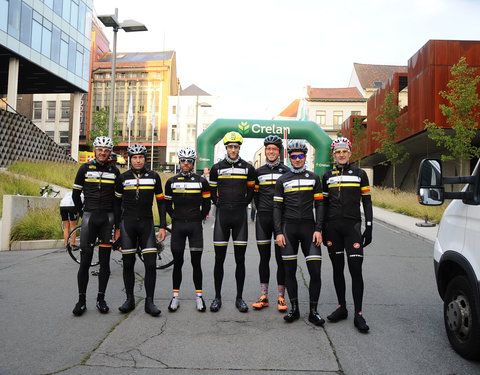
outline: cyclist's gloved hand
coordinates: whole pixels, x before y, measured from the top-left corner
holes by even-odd
[[[366,225],[366,227],[362,235],[362,246],[365,247],[371,243],[372,241],[372,225]]]

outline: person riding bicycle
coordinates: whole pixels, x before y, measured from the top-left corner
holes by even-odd
[[[143,256],[145,271],[144,283],[146,295],[144,311],[153,316],[158,316],[161,312],[154,303],[154,293],[156,281],[156,263],[157,247],[152,210],[153,199],[156,199],[160,222],[160,228],[157,238],[159,242],[164,241],[166,234],[166,213],[161,180],[157,172],[145,168],[147,151],[144,145],[135,144],[128,147],[127,152],[130,159],[131,168],[119,176],[115,185],[116,206],[121,205],[121,220],[120,227],[123,265],[123,276],[127,299],[119,309],[123,314],[132,311],[135,307],[134,289],[135,279],[134,265],[136,260],[137,244]]]
[[[202,222],[206,217],[211,207],[210,196],[210,187],[208,181],[194,172],[194,167],[197,156],[196,151],[189,147],[178,150],[180,173],[168,179],[165,188],[166,209],[172,220],[171,247],[174,260],[174,266],[172,275],[173,295],[168,307],[169,311],[174,312],[179,308],[179,292],[182,279],[182,268],[184,261],[184,252],[187,238],[189,243],[191,263],[193,270],[193,281],[196,291],[196,307],[198,311],[204,312],[206,308],[202,295],[202,281],[203,277],[201,263],[203,248],[203,231]]]
[[[215,297],[210,306],[211,312],[217,312],[222,306],[221,291],[224,273],[223,267],[226,255],[229,238],[231,233],[233,241],[236,266],[235,274],[237,291],[235,305],[240,312],[248,312],[248,307],[242,297],[245,278],[245,255],[248,235],[247,212],[247,207],[253,196],[255,181],[255,168],[239,156],[240,147],[243,142],[243,137],[238,133],[233,131],[225,134],[223,140],[227,153],[225,158],[212,166],[210,174],[211,198],[217,209],[215,218],[214,235],[215,262],[214,271]]]
[[[252,304],[252,308],[259,309],[269,306],[268,295],[268,290],[270,274],[269,264],[271,255],[271,240],[274,232],[273,219],[273,199],[276,180],[290,169],[280,161],[280,156],[283,149],[282,139],[275,135],[269,135],[264,140],[266,163],[256,170],[257,176],[255,186],[254,202],[257,209],[256,226],[256,240],[260,258],[259,269],[261,296],[256,302]],[[277,265],[277,270],[278,298],[277,305],[278,311],[282,312],[287,310],[287,305],[285,299],[285,273],[280,248],[275,242],[275,257]]]
[[[79,299],[73,311],[74,316],[81,316],[86,311],[86,292],[89,279],[89,270],[93,254],[94,243],[99,239],[99,259],[100,265],[98,290],[96,307],[102,313],[107,313],[109,308],[105,300],[105,294],[110,274],[110,256],[114,232],[117,219],[114,212],[114,186],[116,178],[120,173],[117,167],[108,160],[113,148],[113,142],[109,137],[101,136],[95,139],[93,143],[95,159],[81,165],[77,173],[73,187],[72,198],[76,208],[82,218],[82,227],[80,239],[81,259],[77,277],[78,285]],[[84,192],[84,204],[82,204],[81,193]]]
[[[326,318],[333,323],[347,318],[348,312],[346,307],[344,270],[345,262],[344,250],[346,251],[348,266],[352,280],[352,291],[355,311],[354,324],[360,332],[365,333],[369,330],[362,313],[362,305],[364,286],[362,273],[363,253],[363,248],[372,242],[372,227],[373,213],[369,182],[367,175],[365,171],[349,163],[352,144],[347,138],[341,137],[334,140],[331,145],[332,154],[336,164],[333,169],[325,173],[322,178],[323,192],[326,211],[324,242],[327,246],[333,269],[333,278],[339,306],[334,312]],[[362,235],[361,227],[360,200],[362,202],[366,225],[365,230]]]
[[[308,148],[305,140],[290,140],[287,146],[287,150],[292,167],[289,171],[278,178],[275,187],[273,208],[274,228],[277,243],[280,247],[286,276],[286,285],[292,308],[284,317],[285,322],[292,322],[300,318],[298,295],[298,286],[296,276],[298,247],[300,242],[310,277],[309,290],[310,311],[308,319],[311,323],[320,326],[326,322],[317,311],[318,302],[321,286],[321,264],[322,260],[321,251],[323,216],[324,218],[322,189],[320,177],[316,174],[307,170],[305,165]],[[315,217],[313,212],[315,208]]]

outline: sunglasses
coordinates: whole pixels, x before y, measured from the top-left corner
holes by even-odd
[[[194,163],[194,159],[189,159],[181,158],[180,161],[180,163],[187,163],[192,164]]]
[[[230,149],[239,149],[240,147],[239,145],[235,144],[231,144],[227,145],[227,148]]]
[[[98,152],[103,152],[108,153],[106,152],[111,152],[111,149],[105,148],[98,148],[97,146],[96,150],[100,151]]]
[[[279,148],[277,147],[271,146],[273,147],[266,147],[266,151],[279,151]]]
[[[347,150],[336,150],[335,149],[334,154],[336,154],[336,155],[349,153],[349,151]]]
[[[305,158],[305,154],[299,154],[295,155],[290,155],[289,157],[294,160],[300,159],[300,160]]]

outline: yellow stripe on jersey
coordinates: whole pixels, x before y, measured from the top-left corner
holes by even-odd
[[[221,175],[217,177],[220,179],[247,179],[247,176],[235,175]]]
[[[185,189],[175,189],[171,191],[174,193],[201,193],[201,190]]]
[[[85,182],[101,183],[105,183],[112,184],[116,181],[112,180],[102,179],[85,179]]]
[[[345,187],[360,187],[360,183],[341,183],[339,184],[329,184],[328,186],[329,188],[340,187],[338,186]]]
[[[285,193],[289,192],[298,191],[304,191],[313,190],[313,187],[309,186],[311,187],[296,187],[287,189],[284,191]]]

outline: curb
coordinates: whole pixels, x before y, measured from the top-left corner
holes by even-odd
[[[10,249],[11,251],[30,250],[42,250],[53,249],[60,248],[58,249],[65,248],[63,239],[59,240],[44,240],[22,241],[15,241],[11,243]]]

